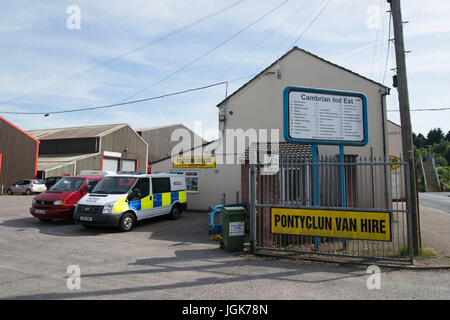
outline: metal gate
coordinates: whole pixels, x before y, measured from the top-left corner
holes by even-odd
[[[310,157],[296,156],[280,156],[278,169],[272,172],[263,164],[250,164],[249,181],[250,219],[250,242],[252,251],[290,252],[309,255],[322,255],[332,257],[348,257],[395,261],[413,261],[411,218],[408,208],[410,208],[408,162],[391,163],[380,159],[371,159],[346,156],[343,162],[337,157],[321,157],[314,163]],[[295,234],[281,234],[273,232],[271,212],[275,208],[308,209],[334,211],[343,211],[358,214],[358,212],[387,212],[390,216],[390,241],[378,241],[363,239],[352,239]]]

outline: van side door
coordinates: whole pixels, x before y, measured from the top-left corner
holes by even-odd
[[[170,177],[152,177],[152,189],[153,203],[154,213],[157,213],[158,215],[163,214],[170,213],[171,201],[171,196]]]
[[[135,210],[137,214],[137,219],[140,220],[147,218],[150,214],[152,212],[153,202],[150,195],[150,178],[139,178],[138,180],[132,189],[130,195],[139,195],[135,198],[131,198],[129,202],[129,206]]]

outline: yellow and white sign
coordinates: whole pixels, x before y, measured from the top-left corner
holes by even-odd
[[[174,157],[173,160],[173,167],[176,168],[215,168],[216,166],[215,157],[211,156],[207,157],[200,157],[190,156],[188,157]]]
[[[278,208],[271,208],[271,232],[275,234],[284,234],[314,236],[354,239],[376,240],[383,241],[391,241],[391,214],[387,212],[340,211],[336,210],[300,209]]]
[[[394,170],[399,168],[400,166],[400,164],[396,164],[401,162],[401,159],[399,158],[394,156],[390,156],[391,168],[391,170]]]

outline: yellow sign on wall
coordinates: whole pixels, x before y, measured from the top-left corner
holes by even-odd
[[[354,239],[376,240],[383,241],[391,241],[391,214],[387,212],[342,211],[334,210],[302,209],[276,208],[271,208],[271,232],[275,234],[284,234],[327,237]]]
[[[399,168],[400,166],[400,164],[396,164],[401,162],[401,159],[399,158],[394,156],[390,156],[391,168],[391,170],[394,170]]]
[[[174,157],[173,160],[173,167],[176,168],[215,168],[216,166],[215,157],[211,156],[207,157],[201,157],[189,156],[187,157]]]

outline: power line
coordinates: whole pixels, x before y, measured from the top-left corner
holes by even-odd
[[[198,57],[176,70],[170,74],[154,83],[150,86],[145,88],[130,96],[124,99],[125,100],[131,99],[140,94],[171,78],[172,77],[188,68],[189,67],[207,56],[224,45],[244,32],[251,27],[259,22],[278,9],[284,5],[291,0],[286,0],[276,6],[262,16],[252,22],[242,29],[232,35],[214,47]]]
[[[198,57],[171,73],[165,77],[157,81],[151,85],[121,100],[119,103],[135,97],[165,81],[176,75],[202,59],[210,54],[230,41],[235,38],[254,25],[284,5],[291,0],[286,0],[281,3],[273,8],[262,16],[252,22],[242,29],[232,35],[214,47]],[[91,123],[94,119],[90,121]]]
[[[387,1],[384,1],[382,0],[383,4],[382,10],[380,7],[380,16],[382,13],[382,20],[381,24],[382,28],[381,30],[380,51],[379,57],[380,61],[379,72],[378,77],[379,75],[380,81],[379,81],[381,84],[381,79],[383,68],[383,56],[384,44],[385,38],[384,40],[385,34],[385,26],[386,14],[385,16],[386,11],[386,7]]]
[[[312,1],[311,0],[307,0],[300,6],[285,20],[280,24],[266,36],[259,42],[254,46],[244,55],[232,64],[222,75],[217,78],[218,79],[227,73],[237,65],[240,61],[248,56],[258,47],[269,38],[280,28],[285,24],[302,9],[307,6],[307,4]],[[216,113],[204,123],[202,127],[203,128],[212,120],[218,115]],[[299,26],[288,36],[288,38],[284,41],[283,41],[282,45],[288,40],[293,33],[298,30]],[[241,79],[251,78],[255,76],[253,75],[249,75],[251,76],[244,77]],[[278,51],[281,46],[280,45],[277,49],[277,51]],[[312,14],[315,10],[315,9],[310,13]],[[305,21],[303,21],[301,25],[303,25]],[[322,3],[326,1],[327,0],[323,0]]]
[[[376,36],[374,49],[372,57],[372,62],[370,72],[370,77],[368,78],[372,78],[374,66],[375,66],[376,55],[378,47],[378,42],[380,30],[379,26],[377,26],[376,31]],[[380,0],[380,7],[383,0]],[[380,8],[379,8],[380,10],[382,9]],[[381,41],[382,43],[382,40]]]
[[[138,51],[140,51],[150,46],[174,36],[196,25],[222,13],[232,8],[237,6],[242,3],[249,0],[239,0],[206,16],[199,19],[189,24],[174,30],[162,36],[133,49],[129,51],[104,62],[88,69],[84,71],[74,74],[63,79],[59,81],[53,83],[47,86],[27,93],[12,99],[1,102],[0,101],[0,105],[2,105],[16,101],[29,96],[49,89],[63,83],[86,74],[106,66],[116,61],[126,57]]]
[[[385,79],[388,67],[388,63],[390,55],[391,33],[391,28],[392,14],[389,10],[389,27],[388,44],[386,60],[385,64],[385,68],[383,76],[383,79],[381,83],[384,85],[385,81]]]
[[[109,108],[139,103],[154,100],[160,99],[172,96],[179,95],[191,92],[202,90],[221,85],[229,83],[226,81],[222,81],[224,82],[220,82],[204,86],[166,94],[147,98],[125,102],[107,105],[91,107],[81,108],[76,108],[67,110],[47,112],[22,112],[4,111],[0,111],[0,113],[6,114],[29,115],[44,115],[57,114],[78,112]]]
[[[274,29],[259,42],[255,45],[244,55],[232,64],[222,75],[222,76],[229,72],[231,70],[241,61],[245,58],[247,57],[257,48],[269,38],[274,34],[293,17],[307,5],[311,0],[307,0],[300,6],[291,14],[289,15],[287,19],[286,19]]]
[[[302,21],[299,25],[297,25],[293,32],[291,32],[277,48],[276,51],[278,51],[289,39],[292,35],[306,23],[308,19],[317,9],[321,7],[321,5],[327,0],[322,0],[322,1],[316,8],[312,10],[306,18],[306,19]],[[296,40],[294,44],[302,38],[302,37],[312,24],[321,14],[331,1],[331,0],[328,1],[328,2],[311,22],[305,29],[302,33]],[[298,8],[295,12],[296,13],[305,7],[312,0],[307,0],[302,6]],[[273,54],[269,55],[271,56],[257,69],[259,70],[263,67]],[[283,23],[277,27],[277,29],[291,18],[291,17],[296,14],[293,14]],[[203,126],[203,127],[215,117],[217,115],[215,115],[209,119]],[[259,43],[253,48],[252,48],[250,52],[260,45],[260,43]],[[263,42],[269,37],[265,37],[262,42]],[[254,75],[249,76],[254,78]],[[242,77],[245,78],[250,78],[248,77]]]
[[[308,30],[313,23],[320,17],[323,12],[328,6],[331,2],[333,0],[329,0],[325,5],[320,11],[308,25],[305,29],[300,36],[298,36],[296,40],[295,40],[291,46],[292,47],[299,41]]]
[[[285,19],[274,29],[273,29],[261,40],[252,47],[247,53],[243,55],[238,59],[229,67],[222,73],[217,77],[216,77],[214,81],[217,81],[229,72],[238,64],[245,58],[247,57],[257,48],[274,34],[284,25],[288,22],[312,0],[306,0],[303,4],[298,7]],[[205,122],[202,127],[203,128],[212,120],[217,116],[216,111],[214,111],[214,115]],[[251,78],[252,75],[240,78],[239,80],[244,79]],[[185,105],[188,105],[196,99],[194,98]]]
[[[253,76],[254,76],[259,73],[262,68],[266,65],[267,65],[268,61],[271,60],[275,53],[277,53],[283,46],[291,37],[294,34],[304,25],[305,25],[308,20],[317,9],[321,7],[321,5],[327,0],[322,0],[322,2],[315,8],[309,13],[305,19],[301,21],[301,23],[297,25],[295,29],[281,42],[275,50],[258,68],[256,72]],[[294,44],[303,36],[304,32],[295,40]],[[306,28],[309,28],[310,24],[309,26]],[[309,3],[310,1],[306,2]]]

